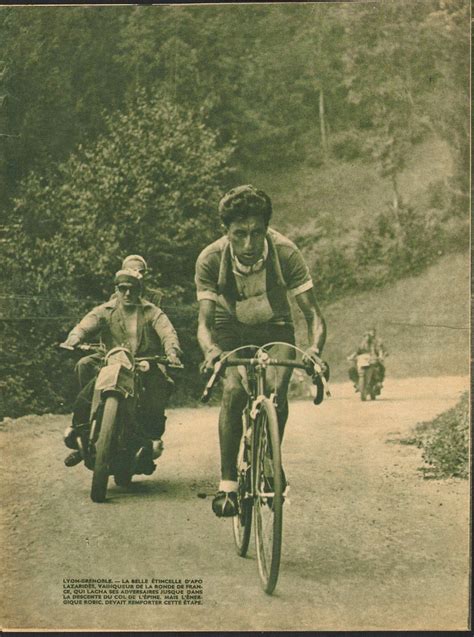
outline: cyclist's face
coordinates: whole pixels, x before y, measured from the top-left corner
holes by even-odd
[[[129,307],[136,305],[138,303],[140,292],[139,287],[135,285],[121,283],[116,286],[116,291],[119,299],[124,306]]]
[[[245,265],[253,265],[261,258],[264,248],[264,243],[267,230],[262,215],[251,216],[242,220],[236,220],[230,223],[227,229],[227,234],[234,253],[241,263]]]

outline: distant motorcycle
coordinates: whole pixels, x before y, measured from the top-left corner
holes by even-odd
[[[156,469],[152,457],[152,441],[144,435],[136,416],[142,390],[141,375],[149,371],[152,365],[163,365],[167,367],[182,368],[182,366],[172,366],[164,356],[156,356],[135,358],[126,347],[115,347],[105,354],[104,362],[95,381],[89,424],[79,430],[77,440],[79,450],[83,458],[85,466],[93,472],[90,496],[94,502],[105,502],[109,477],[113,474],[116,485],[125,487],[129,486],[134,474],[151,474]],[[105,352],[101,346],[80,345],[76,349],[91,352]]]
[[[381,393],[381,387],[379,367],[380,365],[379,359],[368,353],[356,355],[356,364],[358,376],[358,388],[362,402],[367,400],[367,396],[370,396],[371,400],[375,400],[377,396]]]

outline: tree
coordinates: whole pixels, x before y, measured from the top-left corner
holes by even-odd
[[[114,59],[119,27],[119,13],[106,8],[74,7],[30,7],[25,10],[20,7],[2,7],[0,11],[0,38],[2,45],[0,68],[0,142],[3,156],[0,168],[0,180],[4,186],[0,194],[0,207],[7,207],[9,198],[14,195],[22,178],[31,170],[44,171],[52,162],[64,160],[77,144],[97,136],[102,129],[105,113],[123,104],[122,87],[125,79]]]
[[[8,313],[13,322],[6,324],[6,350],[14,353],[13,360],[29,360],[28,374],[18,375],[21,366],[7,366],[5,383],[13,378],[22,390],[8,393],[11,409],[17,414],[22,411],[58,408],[63,392],[64,374],[52,347],[85,311],[107,299],[113,289],[112,278],[125,254],[138,253],[146,257],[152,272],[151,285],[165,288],[165,302],[184,342],[189,361],[196,357],[194,318],[196,313],[190,304],[194,297],[194,263],[202,247],[219,235],[216,219],[216,204],[228,182],[231,147],[218,147],[215,134],[205,127],[199,115],[179,108],[158,92],[151,100],[140,92],[126,110],[106,117],[106,133],[93,144],[81,148],[46,178],[32,173],[25,181],[13,207],[19,226],[11,228],[6,240],[3,268],[5,289],[16,298]],[[37,378],[48,379],[32,403],[23,402],[23,396],[31,397]],[[195,374],[191,365],[190,378]]]
[[[434,58],[420,37],[426,17],[434,7],[434,1],[422,2],[373,3],[355,7],[350,5],[345,8],[346,25],[345,29],[350,45],[344,58],[349,102],[357,106],[362,114],[369,141],[368,145],[374,158],[378,162],[381,176],[390,178],[393,188],[393,210],[398,211],[401,196],[398,180],[399,175],[406,165],[412,146],[427,128],[425,113],[426,96],[432,92],[432,78],[436,75]]]

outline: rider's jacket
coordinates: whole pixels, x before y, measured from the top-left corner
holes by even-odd
[[[312,288],[313,284],[308,267],[296,245],[274,229],[269,228],[266,237],[263,256],[256,265],[248,267],[241,264],[233,253],[228,237],[224,236],[206,247],[197,258],[195,280],[198,300],[211,300],[216,302],[216,325],[231,318],[246,324],[272,323],[282,325],[291,325],[292,321],[288,295],[296,296]]]
[[[371,338],[367,335],[365,335],[359,345],[356,353],[359,354],[369,353],[378,358],[383,358],[387,353],[381,338],[377,337]]]
[[[182,354],[177,334],[171,322],[162,310],[148,301],[141,300],[137,313],[136,356],[145,356],[159,354],[164,350],[166,356],[173,353]],[[82,341],[99,336],[108,350],[114,347],[121,346],[132,349],[123,311],[117,298],[112,298],[107,302],[94,308],[73,328],[68,337],[75,335]]]

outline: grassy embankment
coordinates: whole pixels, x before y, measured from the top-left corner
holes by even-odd
[[[382,288],[348,296],[323,308],[328,323],[328,339],[325,354],[331,366],[333,380],[345,380],[347,367],[345,358],[353,349],[365,329],[372,324],[377,327],[390,352],[387,362],[387,375],[400,377],[468,374],[469,341],[467,328],[469,324],[469,262],[467,253],[440,255],[440,261],[417,276],[408,277]],[[248,175],[248,179],[270,192],[274,203],[274,226],[291,235],[296,228],[302,227],[312,220],[325,219],[324,224],[327,229],[327,218],[331,219],[332,231],[336,235],[361,225],[391,199],[391,187],[389,181],[379,177],[374,166],[368,163],[356,161],[343,163],[333,162],[322,168],[302,166],[279,173]],[[439,140],[431,140],[416,147],[406,169],[400,178],[400,190],[409,202],[422,209],[429,206],[430,186],[448,177],[452,169],[449,147]],[[299,320],[298,333],[304,334]]]

